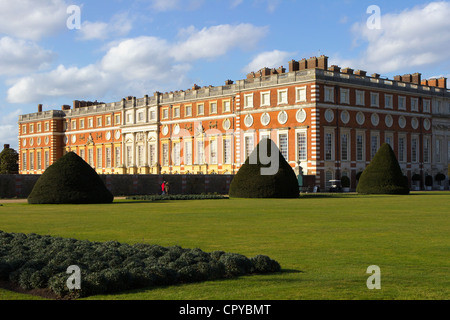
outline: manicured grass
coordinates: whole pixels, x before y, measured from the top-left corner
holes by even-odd
[[[48,205],[4,204],[0,209],[0,231],[34,233],[96,241],[142,242],[166,246],[177,245],[187,248],[199,248],[207,252],[218,250],[243,254],[250,257],[260,254],[267,255],[281,264],[283,272],[269,275],[248,276],[234,279],[133,291],[115,295],[90,297],[93,299],[262,299],[450,299],[450,209],[450,192],[429,192],[400,196],[388,195],[366,196],[352,194],[328,196],[313,196],[286,200],[264,199],[197,200],[187,201],[117,201],[112,204],[98,205]],[[371,265],[378,265],[381,269],[381,290],[368,290],[366,268]],[[0,289],[0,299],[18,299],[23,296]]]

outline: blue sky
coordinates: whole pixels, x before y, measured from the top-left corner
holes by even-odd
[[[0,0],[0,141],[17,149],[17,123],[19,114],[35,112],[39,103],[44,104],[44,110],[59,109],[62,104],[72,104],[73,99],[112,102],[130,95],[138,97],[158,91],[162,92],[188,89],[194,84],[220,86],[228,79],[237,80],[245,78],[247,73],[265,67],[288,67],[288,60],[306,58],[323,54],[328,56],[331,64],[365,70],[370,74],[377,73],[390,78],[398,74],[421,72],[423,78],[450,76],[450,1],[371,1],[351,0],[329,1],[269,0],[80,0]],[[373,5],[380,9],[379,19],[369,21],[379,22],[379,28],[370,27],[367,22],[374,17],[374,11],[366,12]],[[74,11],[67,10],[73,4],[80,9],[79,20],[75,19]],[[80,29],[68,29],[67,21],[74,23],[80,21]]]

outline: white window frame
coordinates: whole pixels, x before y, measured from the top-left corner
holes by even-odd
[[[365,91],[358,90],[357,89],[355,94],[356,96],[355,104],[360,106],[364,106],[365,104]]]
[[[218,112],[218,105],[216,101],[212,101],[214,102],[210,102],[210,114],[217,114]]]
[[[411,163],[418,163],[419,161],[419,137],[415,135],[414,135],[412,136],[411,137]],[[414,150],[413,145],[414,147],[414,140],[416,144],[415,147],[415,153],[413,152]]]
[[[399,134],[398,139],[398,159],[399,163],[406,163],[407,161],[407,139],[406,135],[402,134]],[[403,141],[403,145],[402,147],[401,141]]]
[[[406,110],[406,96],[399,96],[398,99],[398,110]]]
[[[303,162],[308,160],[308,133],[307,129],[299,129],[295,131],[296,139],[296,161],[299,162]],[[304,135],[304,145],[300,145],[300,135]],[[304,157],[301,156],[301,154],[304,154]]]
[[[280,153],[284,156],[286,161],[288,162],[289,160],[289,132],[285,130],[279,130],[277,133],[277,142]],[[283,153],[280,136],[285,136],[286,138],[286,154],[283,154]]]
[[[389,94],[385,94],[385,108],[388,109],[393,109],[393,95]],[[386,103],[388,102],[388,97],[390,102],[391,103]]]
[[[340,103],[343,104],[350,104],[350,91],[349,89],[341,88],[340,91]]]
[[[423,102],[423,112],[426,113],[430,113],[431,111],[431,101],[428,99],[424,99]]]
[[[327,161],[334,161],[335,159],[335,134],[333,130],[325,130],[324,137],[325,138],[324,143],[324,160]],[[327,142],[328,134],[330,137],[330,146],[327,145],[328,140]],[[330,153],[326,152],[328,151],[328,146],[330,149]],[[327,156],[329,153],[330,157],[328,160]]]
[[[284,104],[288,104],[288,90],[287,88],[285,89],[279,89],[277,92],[277,104],[280,105]]]
[[[270,106],[271,102],[270,96],[270,91],[264,91],[266,92],[261,92],[260,95],[261,102],[260,106],[263,107],[265,107]],[[264,101],[265,99],[263,98],[266,96],[268,96],[267,102],[265,104]]]
[[[193,156],[192,158],[193,152],[193,141],[191,140],[187,140],[183,142],[185,147],[184,152],[184,161],[185,165],[192,165],[193,163]]]
[[[204,115],[205,110],[204,109],[204,103],[198,103],[197,106],[197,115]]]
[[[229,138],[224,138],[223,141],[223,163],[226,164],[232,164],[232,141],[231,137]],[[229,150],[226,150],[228,146]]]
[[[334,87],[331,87],[325,86],[324,91],[324,101],[327,102],[334,102]]]
[[[350,144],[351,135],[349,131],[342,131],[341,134],[340,146],[341,150],[340,149],[341,154],[340,157],[341,161],[345,161],[346,162],[351,160],[351,155],[350,150],[351,142]],[[344,148],[343,140],[344,141],[343,137],[346,136],[346,144],[345,148]],[[344,157],[344,150],[346,154],[345,160]]]
[[[416,112],[420,111],[419,110],[419,102],[418,98],[411,98],[411,111]]]
[[[356,152],[356,161],[359,162],[365,162],[366,155],[365,152],[366,142],[365,144],[366,137],[365,132],[361,131],[357,131],[355,136],[356,138],[355,144]],[[362,158],[358,159],[358,153],[359,149],[358,144],[358,137],[360,136],[362,137],[361,146],[361,157]]]
[[[229,100],[224,100],[222,104],[223,106],[223,111],[221,112],[231,112],[231,101]]]
[[[371,92],[370,95],[371,103],[371,107],[377,107],[378,109],[379,105],[379,93]]]
[[[307,87],[305,86],[301,87],[297,87],[296,90],[296,102],[306,102],[307,100]]]
[[[253,97],[253,93],[249,94],[244,94],[244,108],[253,108],[254,106]]]

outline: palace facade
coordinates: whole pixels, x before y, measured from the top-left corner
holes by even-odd
[[[289,61],[289,70],[265,68],[247,75],[246,79],[235,81],[227,80],[223,86],[198,87],[194,85],[191,89],[166,93],[155,92],[151,97],[147,95],[142,98],[130,97],[111,103],[74,101],[72,106],[65,105],[59,110],[43,111],[40,104],[36,113],[19,116],[19,152],[20,174],[40,174],[66,152],[74,151],[101,174],[235,174],[261,138],[270,137],[296,172],[316,176],[316,185],[326,188],[331,180],[347,175],[351,180],[352,188],[356,187],[356,176],[368,165],[382,143],[389,143],[396,154],[404,174],[410,179],[415,174],[433,176],[442,171],[446,176],[450,157],[450,95],[446,78],[422,80],[419,73],[386,79],[377,74],[368,75],[365,71],[328,65],[328,56]]]

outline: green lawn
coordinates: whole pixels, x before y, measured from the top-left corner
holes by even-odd
[[[450,192],[414,193],[408,196],[365,196],[352,194],[328,196],[313,196],[289,200],[255,199],[205,200],[144,202],[123,200],[103,205],[48,205],[4,204],[0,208],[0,231],[34,233],[96,241],[113,240],[130,243],[142,242],[166,246],[177,245],[187,248],[199,248],[207,252],[218,250],[243,254],[250,257],[260,254],[267,255],[281,264],[283,272],[277,274],[250,276],[233,279],[134,291],[115,295],[90,297],[93,299],[212,299],[216,300],[229,299],[309,299],[450,299]],[[371,265],[378,265],[381,269],[381,290],[368,290],[366,268]],[[0,299],[20,299],[32,297],[0,289]]]

